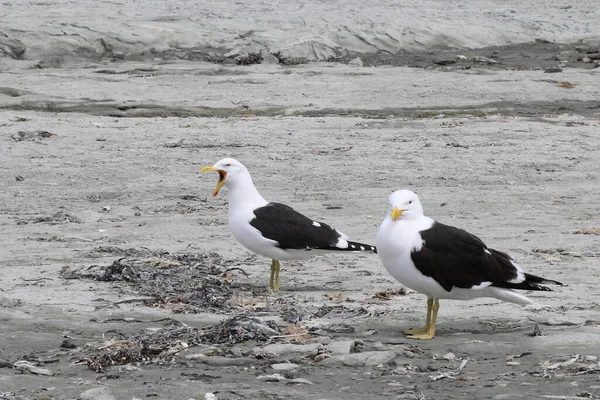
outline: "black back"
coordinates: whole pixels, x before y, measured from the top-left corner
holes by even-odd
[[[251,225],[262,233],[264,237],[278,242],[280,248],[285,249],[337,249],[334,247],[341,235],[333,228],[325,223],[319,222],[320,226],[314,226],[314,221],[284,204],[271,202],[265,206],[254,210],[255,218],[250,221]]]
[[[420,251],[411,253],[411,257],[418,270],[425,275],[434,278],[446,291],[451,291],[453,287],[464,288],[470,288],[485,282],[491,282],[494,286],[521,288],[507,282],[517,277],[517,270],[511,261],[511,257],[505,253],[493,249],[489,249],[478,237],[461,229],[436,222],[431,228],[420,232],[424,244]],[[533,289],[529,284],[527,289]]]

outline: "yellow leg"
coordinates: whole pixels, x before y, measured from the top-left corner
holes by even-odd
[[[280,262],[277,260],[272,260],[271,270],[270,281],[269,286],[271,290],[278,291],[279,289],[279,282]]]
[[[435,328],[438,310],[439,310],[439,300],[436,299],[433,303],[431,321],[427,331],[423,333],[407,336],[407,338],[414,339],[419,339],[423,340],[432,339],[435,337]]]
[[[424,328],[420,328],[410,329],[404,330],[404,333],[409,334],[421,334],[427,332],[429,329],[431,321],[431,316],[433,303],[433,299],[427,299],[427,306],[426,323]]]

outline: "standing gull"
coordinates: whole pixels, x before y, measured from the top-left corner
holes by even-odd
[[[286,205],[267,201],[259,194],[246,167],[237,160],[230,158],[224,158],[212,166],[203,167],[200,171],[217,171],[220,177],[212,196],[216,196],[223,186],[227,187],[229,206],[228,217],[229,227],[235,238],[249,250],[272,259],[270,281],[269,285],[272,290],[279,290],[279,282],[280,260],[304,260],[315,254],[332,251],[365,251],[376,252],[375,246],[349,241],[347,236],[327,224],[315,221],[303,215]]]
[[[384,266],[393,277],[406,286],[427,296],[427,312],[425,328],[406,330],[409,338],[420,339],[432,339],[435,335],[435,326],[440,299],[468,300],[480,297],[489,297],[522,305],[531,303],[530,299],[512,289],[543,291],[552,291],[541,283],[563,285],[559,282],[524,273],[508,254],[487,247],[478,237],[458,228],[442,224],[424,215],[422,206],[417,195],[409,190],[398,190],[389,196],[389,210],[377,233],[376,242],[378,253]]]

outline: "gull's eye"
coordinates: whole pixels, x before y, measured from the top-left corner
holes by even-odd
[[[412,200],[411,199],[408,203],[408,204],[412,204]]]
[[[231,167],[231,163],[230,165],[229,163],[224,166],[226,167]]]

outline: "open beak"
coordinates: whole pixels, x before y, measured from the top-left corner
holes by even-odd
[[[405,210],[398,209],[397,207],[394,207],[391,214],[391,217],[393,221],[397,221],[395,220],[400,217]]]
[[[208,167],[203,167],[199,172],[212,171],[218,172],[219,176],[219,179],[217,185],[214,190],[213,193],[213,197],[216,197],[221,189],[225,182],[226,178],[227,175],[225,171],[215,168],[211,166],[206,166]]]

